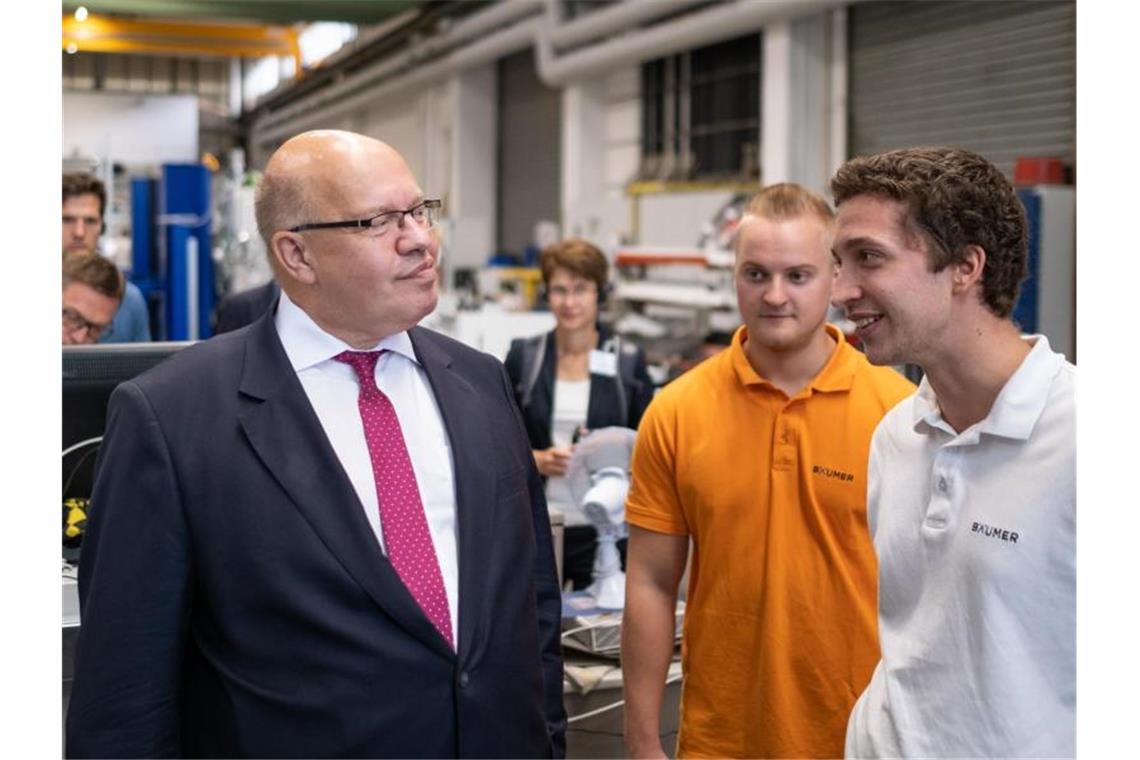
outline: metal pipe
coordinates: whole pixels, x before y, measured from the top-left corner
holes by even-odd
[[[847,8],[837,8],[831,12],[829,28],[831,44],[829,78],[829,106],[830,110],[829,161],[826,167],[829,177],[833,175],[845,160],[847,155],[847,105],[848,93],[847,44]]]
[[[594,10],[581,18],[565,22],[556,17],[557,10],[554,6],[563,0],[547,0],[547,18],[551,21],[550,40],[556,49],[578,46],[596,39],[626,30],[648,21],[698,5],[705,4],[709,0],[627,0],[600,10]]]
[[[354,91],[369,87],[378,80],[414,65],[419,61],[437,57],[446,51],[517,20],[534,14],[542,8],[543,0],[507,0],[492,6],[484,12],[463,19],[441,33],[425,40],[419,45],[411,46],[404,52],[383,59],[304,99],[265,116],[260,121],[266,129],[273,129],[293,119],[303,113],[327,106],[326,111],[335,107],[334,101],[347,96]]]
[[[343,113],[404,91],[422,87],[457,71],[482,65],[530,46],[536,33],[537,20],[526,20],[458,50],[435,63],[417,69],[404,76],[389,79],[381,84],[343,99],[324,108],[292,120],[255,131],[254,139],[259,142],[266,142],[312,128],[316,128]]]
[[[608,9],[596,11],[578,21],[555,26],[551,21],[555,0],[506,0],[395,56],[389,57],[299,102],[260,119],[254,126],[255,140],[263,142],[298,131],[397,92],[421,86],[467,67],[482,65],[534,44],[537,72],[544,83],[553,87],[603,74],[615,68],[635,64],[753,32],[777,20],[806,15],[846,5],[845,0],[736,0],[621,36],[569,54],[555,55],[555,39],[572,43],[619,29],[606,24],[632,24],[695,5],[699,0],[630,0]],[[505,19],[526,19],[467,45],[463,43],[505,23]],[[418,62],[434,59],[431,63],[414,68]],[[534,15],[545,6],[546,14]]]
[[[536,44],[536,60],[539,76],[547,86],[560,87],[574,81],[588,78],[618,67],[635,64],[757,31],[773,21],[807,15],[847,4],[841,0],[773,0],[761,3],[753,0],[737,0],[729,4],[721,5],[639,31],[630,33],[570,54],[556,57],[549,30],[543,26]]]
[[[448,32],[457,39],[468,39],[479,36],[529,16],[542,9],[544,0],[502,0],[483,12],[462,19],[454,24]]]

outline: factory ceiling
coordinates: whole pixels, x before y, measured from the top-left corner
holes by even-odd
[[[69,53],[118,53],[167,56],[228,57],[292,56],[297,62],[296,72],[301,72],[298,34],[308,22],[337,21],[357,24],[363,33],[401,28],[415,19],[429,20],[439,15],[465,14],[485,6],[485,0],[458,2],[454,0],[88,0],[84,2],[62,2],[62,49]]]
[[[289,25],[301,22],[340,21],[358,24],[375,24],[411,9],[434,4],[434,0],[89,0],[85,2],[72,2],[65,0],[62,4],[64,15],[71,15],[82,5],[91,15],[106,15],[130,18],[137,20],[190,21],[201,22],[236,21],[270,25]]]

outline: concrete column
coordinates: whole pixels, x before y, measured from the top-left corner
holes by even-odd
[[[563,123],[562,138],[562,215],[561,224],[564,236],[579,236],[601,243],[598,237],[602,232],[606,211],[605,160],[606,154],[605,133],[605,82],[584,82],[567,87],[562,94]]]
[[[827,181],[846,156],[846,58],[844,11],[839,9],[765,26],[763,41],[761,178],[765,184],[784,181],[797,182],[816,192],[825,193]]]
[[[762,40],[761,114],[761,179],[764,184],[771,184],[790,180],[791,118],[791,61],[792,39],[790,22],[782,21],[765,25]]]
[[[495,64],[491,63],[459,74],[453,79],[454,95],[450,185],[447,198],[449,209],[454,225],[451,231],[450,250],[453,258],[452,267],[482,267],[495,249],[497,117],[497,80]]]

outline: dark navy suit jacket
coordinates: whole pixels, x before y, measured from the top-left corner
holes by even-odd
[[[430,331],[413,327],[410,337],[436,397],[449,438],[456,482],[459,575],[458,652],[453,652],[416,604],[379,548],[359,502],[283,350],[270,312],[252,325],[194,346],[114,391],[78,573],[82,621],[67,728],[69,756],[368,757],[564,756],[559,590],[543,491],[505,371],[497,360]]]
[[[262,316],[265,312],[276,304],[280,290],[275,280],[271,280],[263,285],[228,295],[217,306],[214,333],[219,334],[232,331],[252,323]]]

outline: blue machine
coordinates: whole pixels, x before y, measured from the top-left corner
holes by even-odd
[[[199,164],[167,164],[163,166],[161,184],[150,178],[132,179],[132,279],[146,297],[151,308],[157,311],[157,328],[153,332],[155,339],[171,341],[204,339],[212,334],[210,319],[216,299],[211,233],[211,178],[208,170]]]
[[[1017,189],[1026,211],[1029,230],[1029,275],[1023,285],[1012,316],[1023,333],[1040,333],[1047,336],[1053,349],[1064,353],[1071,362],[1075,360],[1075,192],[1071,186],[1053,185],[1035,185]]]
[[[1038,329],[1038,284],[1040,268],[1040,236],[1041,204],[1039,195],[1029,189],[1022,189],[1017,192],[1026,210],[1029,234],[1028,267],[1029,273],[1021,288],[1018,301],[1012,315],[1014,321],[1024,333],[1036,333]]]
[[[186,340],[203,339],[211,336],[210,317],[215,302],[214,273],[211,242],[211,200],[210,173],[204,166],[197,164],[167,164],[163,166],[162,193],[162,214],[159,218],[160,228],[165,232],[166,262],[166,298],[167,340]]]
[[[155,245],[155,208],[157,184],[152,178],[131,178],[131,217],[132,263],[130,279],[140,290],[146,300],[152,335],[158,340],[165,334],[165,318],[162,306],[165,289]]]

